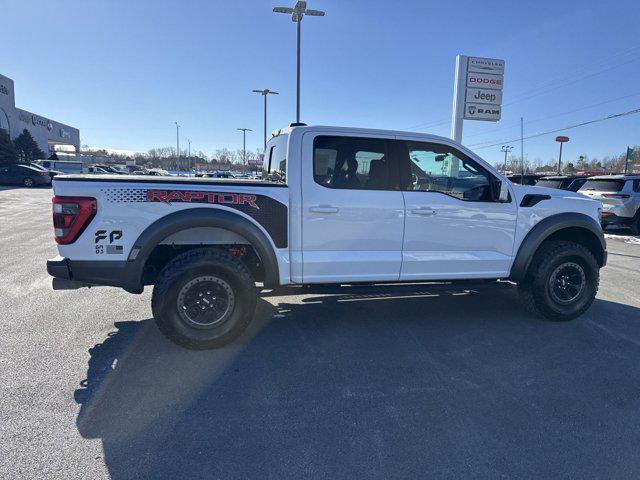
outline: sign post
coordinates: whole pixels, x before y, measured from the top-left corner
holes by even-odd
[[[624,174],[627,175],[629,161],[632,161],[633,157],[633,152],[634,150],[630,147],[628,147],[625,161],[625,167]],[[632,166],[632,170],[633,172],[633,168]]]
[[[565,136],[558,136],[554,139],[559,143],[560,143],[560,148],[558,164],[558,175],[562,174],[561,164],[562,158],[562,153],[563,143],[569,142],[569,137]]]
[[[505,64],[504,60],[457,55],[456,61],[451,136],[454,141],[461,142],[463,125],[463,120],[499,121],[501,117],[502,94],[504,79],[504,72]]]

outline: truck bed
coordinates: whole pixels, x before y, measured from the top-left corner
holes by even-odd
[[[152,183],[206,185],[218,185],[264,187],[287,187],[286,183],[273,182],[273,181],[238,179],[226,179],[191,177],[165,176],[126,175],[74,174],[60,175],[55,177],[55,182],[67,181],[72,182],[99,182],[103,183],[107,182],[128,183]]]

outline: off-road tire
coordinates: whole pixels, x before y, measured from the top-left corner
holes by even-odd
[[[592,304],[598,289],[599,281],[599,268],[595,257],[588,249],[581,245],[570,241],[549,241],[542,244],[536,253],[528,270],[524,280],[518,284],[520,298],[526,310],[535,315],[553,321],[566,321],[571,320],[583,314]],[[553,273],[563,265],[570,265],[577,264],[584,274],[584,287],[575,300],[568,304],[562,304],[555,301],[551,292],[552,288],[550,282]]]
[[[152,312],[159,330],[171,341],[186,348],[197,350],[210,349],[228,344],[241,335],[253,318],[257,299],[257,292],[254,279],[245,265],[238,259],[223,251],[210,248],[200,248],[187,251],[171,260],[162,270],[153,291],[152,300]],[[230,287],[229,296],[234,298],[232,309],[230,300],[222,324],[197,328],[185,320],[185,314],[179,311],[179,298],[191,282],[197,282],[204,277]]]

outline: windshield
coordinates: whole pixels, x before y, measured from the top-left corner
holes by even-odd
[[[581,191],[585,191],[589,190],[593,191],[610,192],[619,192],[622,188],[624,184],[624,180],[618,180],[613,179],[609,180],[587,180],[585,184],[580,188]]]
[[[544,179],[537,182],[536,185],[537,186],[549,188],[560,188],[562,184],[562,180],[544,180]]]

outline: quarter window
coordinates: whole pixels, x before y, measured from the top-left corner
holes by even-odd
[[[318,136],[314,139],[313,162],[313,170],[315,182],[328,188],[343,189],[386,190],[399,190],[397,162],[392,162],[387,152],[387,140],[351,137]]]
[[[407,178],[405,188],[409,190],[442,193],[466,201],[484,202],[493,201],[491,189],[491,174],[475,162],[448,146],[436,144],[412,142],[404,142],[403,154],[409,157],[410,174]]]

